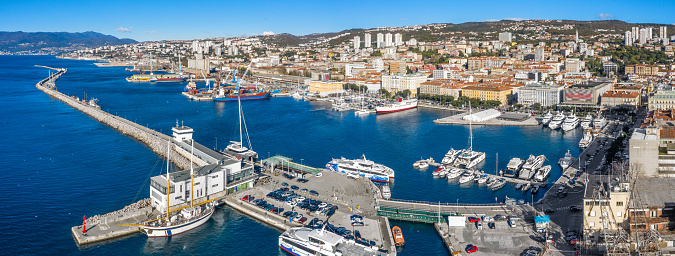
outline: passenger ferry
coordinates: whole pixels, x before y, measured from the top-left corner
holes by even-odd
[[[313,256],[317,255],[328,256],[357,255],[363,255],[384,256],[389,255],[389,253],[374,246],[367,246],[345,238],[341,236],[323,229],[319,230],[305,227],[292,227],[279,236],[279,247],[294,256]]]
[[[366,159],[364,154],[361,159],[350,160],[343,157],[339,159],[334,159],[326,164],[326,168],[332,171],[344,173],[350,175],[354,175],[367,178],[374,181],[383,182],[387,182],[395,177],[395,173],[393,169]]]

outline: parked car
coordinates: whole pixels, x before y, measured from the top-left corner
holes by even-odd
[[[289,186],[289,184],[285,182],[284,181],[281,185],[285,187]]]
[[[310,190],[309,193],[313,195],[318,196],[319,194],[319,193],[313,190]]]
[[[511,220],[510,220],[507,222],[508,224],[511,228],[515,228],[516,226],[515,221]]]
[[[355,221],[350,225],[355,226],[364,226],[364,223],[359,221]]]
[[[316,177],[317,177],[317,178],[322,176],[322,173],[318,173],[314,176]]]
[[[570,207],[570,211],[573,212],[581,211],[581,208],[579,206],[573,205],[571,206]]]
[[[480,221],[480,219],[475,217],[469,217],[468,220],[470,222],[475,222],[473,223]]]
[[[293,185],[292,184],[291,189],[295,190],[299,189],[299,187],[295,185]]]
[[[242,197],[243,202],[244,201],[248,201],[249,199],[249,195],[244,195],[246,196]]]
[[[483,228],[482,222],[481,221],[477,221],[479,222],[476,222],[476,227],[478,230],[482,230]]]
[[[465,248],[466,253],[473,253],[478,251],[478,248],[475,246],[471,244],[469,244],[468,246],[467,244],[466,250]]]
[[[301,223],[303,223],[308,220],[307,219],[306,217],[302,217],[298,222]]]

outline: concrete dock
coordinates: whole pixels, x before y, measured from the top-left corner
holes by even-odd
[[[498,118],[494,118],[483,122],[473,122],[470,124],[481,126],[481,125],[492,126],[538,126],[539,122],[533,117],[530,117],[523,121],[518,121],[502,120]],[[434,120],[434,123],[439,124],[469,125],[469,121],[461,118],[469,113],[463,113],[455,115],[451,116]]]

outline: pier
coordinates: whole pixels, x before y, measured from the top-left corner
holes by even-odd
[[[386,200],[377,200],[378,208],[377,214],[381,216],[385,216],[391,219],[418,222],[428,223],[445,222],[445,217],[450,216],[455,216],[459,215],[480,217],[482,215],[493,216],[497,214],[508,215],[513,215],[517,208],[527,207],[525,206],[513,207],[502,204],[476,204],[438,203],[419,201],[390,199]]]
[[[479,122],[473,122],[470,124],[481,126],[479,125],[494,126],[538,126],[539,122],[534,117],[530,117],[526,119],[521,121],[509,120],[500,119],[500,117],[496,117],[485,121]],[[434,123],[439,124],[469,125],[469,121],[462,118],[464,116],[468,115],[468,113],[462,113],[455,115],[451,116],[434,120]]]

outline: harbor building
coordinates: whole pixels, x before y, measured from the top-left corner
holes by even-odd
[[[590,175],[584,191],[583,204],[583,221],[584,232],[587,240],[597,241],[606,232],[614,233],[620,229],[624,230],[628,229],[628,220],[627,211],[630,196],[629,183],[610,183],[604,182],[609,178],[599,175]]]
[[[517,97],[518,99],[518,103],[527,106],[531,106],[538,102],[542,106],[551,106],[556,105],[560,103],[562,98],[562,92],[565,87],[559,86],[552,86],[545,84],[528,84],[518,89]]]
[[[473,122],[482,122],[499,117],[501,114],[501,112],[495,109],[486,109],[488,110],[481,111],[477,113],[473,113],[468,115],[463,116],[462,119],[467,120],[469,120]]]
[[[420,84],[420,94],[433,95],[452,96],[456,99],[460,97],[462,89],[463,83],[456,83],[455,81],[447,79],[438,79],[436,80],[424,82]]]
[[[411,96],[415,96],[420,88],[420,84],[426,81],[427,77],[424,73],[412,74],[403,74],[399,73],[394,75],[382,75],[382,88],[393,94],[397,93],[396,92],[408,90],[411,92]]]
[[[472,85],[466,87],[462,89],[462,96],[478,99],[486,101],[497,101],[501,102],[501,105],[507,105],[513,97],[513,88],[508,86],[496,86],[476,85]]]
[[[641,98],[640,93],[635,92],[615,91],[608,91],[602,94],[601,101],[601,106],[614,107],[621,106],[625,106],[638,107],[641,103]]]
[[[330,94],[341,93],[344,91],[343,88],[343,84],[342,82],[334,81],[326,81],[312,80],[308,80],[309,86],[308,85],[308,90],[313,93],[319,94],[322,96],[326,96]]]
[[[599,104],[601,96],[607,91],[611,89],[613,81],[587,81],[576,84],[564,89],[564,97],[563,102],[567,104],[582,105],[595,105]]]

